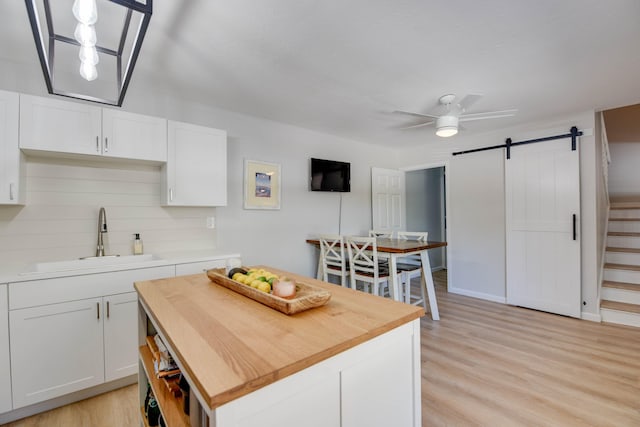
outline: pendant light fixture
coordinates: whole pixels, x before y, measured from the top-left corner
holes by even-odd
[[[98,15],[96,1],[94,0],[75,0],[72,9],[73,14],[78,22],[74,35],[75,38],[80,44],[79,58],[81,62],[80,69],[80,74],[86,81],[92,81],[96,79],[98,75],[96,66],[99,61],[96,46],[97,38],[94,24],[96,23]]]
[[[75,0],[69,11],[69,3],[46,0],[25,0],[28,15],[48,93],[112,105],[121,106],[133,72],[152,13],[152,0]],[[66,52],[75,45],[77,49],[75,59]],[[111,46],[99,41],[110,40]]]

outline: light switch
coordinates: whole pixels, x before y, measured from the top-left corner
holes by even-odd
[[[207,217],[206,220],[206,228],[210,229],[214,229],[215,227],[215,217]]]

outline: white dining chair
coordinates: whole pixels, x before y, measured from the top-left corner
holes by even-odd
[[[323,234],[318,237],[320,244],[320,250],[321,264],[323,272],[323,280],[328,282],[328,276],[332,275],[340,278],[340,284],[344,287],[348,287],[347,278],[349,274],[348,265],[344,243],[344,237],[338,234]]]
[[[422,275],[422,264],[420,255],[416,254],[398,259],[397,270],[402,274],[402,291],[405,303],[417,305],[422,304],[426,308],[426,301],[423,283],[425,279]],[[426,243],[428,239],[428,232],[419,232],[397,231],[398,240],[413,240]],[[421,277],[420,295],[412,294],[411,280],[416,277]]]
[[[358,282],[362,282],[364,291],[377,295],[381,295],[381,285],[388,284],[390,278],[388,268],[381,266],[378,261],[378,255],[376,237],[366,237],[350,236],[345,239],[349,257],[350,271],[350,283],[352,289],[357,289]],[[400,282],[402,273],[398,273],[398,281]]]
[[[386,238],[392,239],[393,237],[393,230],[387,231],[370,229],[368,235],[369,233],[369,237]]]

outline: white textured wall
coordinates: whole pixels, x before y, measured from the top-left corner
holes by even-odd
[[[145,252],[158,254],[186,250],[207,250],[216,248],[215,230],[206,229],[206,216],[215,216],[215,208],[190,208],[172,207],[164,208],[159,206],[160,176],[159,166],[133,165],[119,165],[73,160],[29,158],[27,162],[27,205],[19,207],[0,206],[0,268],[12,270],[35,262],[61,260],[95,255],[97,236],[97,218],[99,207],[104,206],[107,214],[108,232],[105,237],[108,253],[126,255],[132,253],[132,233],[141,233]]]

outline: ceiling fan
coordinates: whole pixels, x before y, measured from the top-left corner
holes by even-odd
[[[435,123],[436,131],[436,135],[443,137],[447,137],[455,135],[461,127],[460,122],[509,117],[513,116],[518,112],[515,109],[496,111],[473,113],[467,113],[468,109],[483,96],[479,94],[470,94],[466,96],[458,102],[456,102],[456,96],[452,94],[449,94],[439,97],[439,104],[446,108],[446,113],[439,115],[426,114],[399,110],[394,111],[393,113],[408,115],[428,120],[404,127],[401,129],[412,129],[431,125]]]

